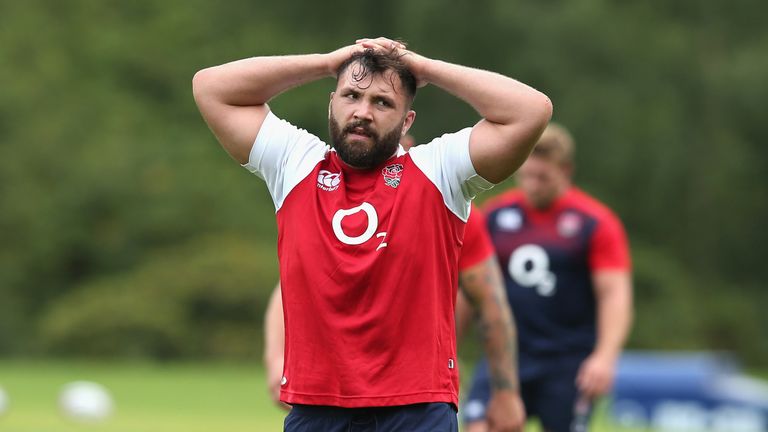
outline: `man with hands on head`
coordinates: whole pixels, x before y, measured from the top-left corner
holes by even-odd
[[[193,93],[201,113],[225,150],[247,169],[264,180],[275,204],[278,229],[278,250],[285,324],[285,359],[280,400],[294,406],[285,421],[285,430],[457,430],[458,378],[454,321],[459,249],[473,196],[510,176],[525,159],[551,116],[551,103],[545,95],[517,81],[495,73],[426,58],[387,38],[363,39],[330,53],[250,58],[202,70],[193,79]],[[411,106],[417,87],[433,84],[469,103],[483,118],[476,124],[405,152],[398,144],[416,118]],[[267,101],[287,90],[329,76],[338,80],[328,106],[331,146],[271,113]],[[509,395],[519,403],[518,389],[509,384]],[[521,423],[507,430],[521,430]]]

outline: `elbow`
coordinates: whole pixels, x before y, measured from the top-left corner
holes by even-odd
[[[525,138],[525,141],[532,149],[535,144],[551,120],[553,113],[553,104],[548,96],[534,89],[530,89],[530,91],[520,103],[518,111],[511,116],[512,120],[508,123],[511,127],[509,130],[518,136],[521,132]]]
[[[550,121],[553,115],[553,104],[550,98],[542,93],[543,101],[542,103],[543,107],[543,114],[545,119],[544,122],[546,125]]]
[[[538,93],[531,105],[533,112],[532,119],[539,131],[542,132],[550,121],[553,114],[553,104],[549,97],[542,93],[538,92]]]
[[[192,79],[192,89],[194,98],[198,100],[207,93],[213,81],[211,68],[207,68],[196,72]]]

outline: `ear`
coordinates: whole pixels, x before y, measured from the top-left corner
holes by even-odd
[[[401,132],[401,137],[407,134],[408,131],[414,123],[416,115],[416,112],[410,109],[406,115]]]
[[[573,163],[571,162],[566,162],[561,165],[562,172],[563,172],[566,178],[570,181],[573,177],[574,171],[575,171],[575,167]]]

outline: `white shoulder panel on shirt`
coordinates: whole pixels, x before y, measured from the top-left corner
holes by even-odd
[[[323,160],[330,148],[316,136],[281,119],[269,112],[262,125],[250,153],[248,162],[242,166],[265,180],[275,206],[276,212],[280,209],[285,199],[292,189],[310,174],[319,161]]]
[[[469,150],[469,140],[472,128],[465,128],[455,133],[442,135],[429,143],[413,147],[409,152],[414,162],[438,189],[442,195],[446,206],[465,223],[469,216],[470,208],[470,201],[480,192],[489,189],[494,185],[477,174],[471,161]]]

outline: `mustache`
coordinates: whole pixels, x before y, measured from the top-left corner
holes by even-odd
[[[352,132],[356,129],[361,129],[364,133],[373,138],[378,138],[378,134],[370,128],[370,122],[366,120],[356,120],[346,125],[342,131],[344,135],[348,135],[351,131]]]

